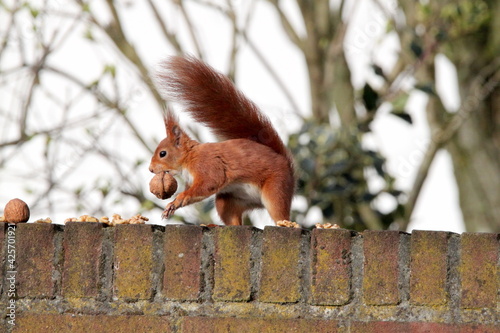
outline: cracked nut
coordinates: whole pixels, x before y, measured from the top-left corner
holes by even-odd
[[[48,223],[48,224],[52,223],[52,222],[51,218],[47,217],[48,218],[42,218],[35,221],[34,223]]]
[[[162,172],[155,175],[151,180],[149,184],[150,186],[150,192],[154,194],[158,198],[164,200],[171,197],[175,193],[177,189],[177,183],[174,177],[168,173]]]
[[[317,223],[315,226],[320,229],[340,229],[340,226],[336,224],[326,223],[325,224]]]
[[[16,198],[9,201],[6,205],[4,211],[4,217],[6,222],[13,223],[28,222],[30,215],[30,211],[28,206],[25,202],[21,200]]]
[[[299,224],[298,223],[286,220],[276,221],[276,225],[280,227],[297,228],[301,228]]]

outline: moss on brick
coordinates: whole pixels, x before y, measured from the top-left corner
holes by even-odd
[[[443,305],[447,304],[448,296],[446,290],[447,266],[447,247],[449,234],[445,232],[425,231],[413,231],[411,239],[411,266],[410,289],[410,303],[418,305],[428,305],[432,306]]]
[[[308,230],[269,227],[262,233],[246,227],[211,229],[204,234],[199,226],[166,226],[162,245],[162,229],[149,226],[121,226],[104,230],[107,236],[102,248],[103,258],[111,260],[100,267],[106,271],[100,274],[103,295],[91,296],[95,290],[95,280],[80,290],[75,283],[94,271],[95,258],[85,258],[85,253],[98,256],[99,251],[86,250],[102,240],[97,225],[76,227],[26,224],[18,227],[16,248],[18,255],[18,285],[24,296],[16,300],[16,327],[7,326],[5,316],[0,329],[7,327],[7,332],[167,332],[171,329],[175,332],[370,332],[452,332],[487,333],[500,332],[498,307],[499,273],[498,269],[499,241],[497,234],[467,234],[449,237],[441,232],[415,232],[410,236],[401,236],[396,232],[367,232],[361,237],[350,238],[349,232],[342,230],[315,230],[311,232],[311,244],[306,244]],[[0,305],[5,309],[8,301],[5,284]],[[161,263],[154,263],[154,259],[164,260],[165,271],[161,282]],[[449,301],[443,302],[443,289],[452,293]],[[106,291],[112,284],[115,291],[114,295]],[[411,252],[407,251],[407,240],[411,241]],[[347,282],[351,283],[350,292],[345,291]],[[339,300],[346,303],[326,306]],[[402,262],[411,256],[411,264]],[[42,292],[48,285],[49,294]],[[346,302],[346,292],[352,295]],[[262,255],[255,253],[262,248]],[[248,299],[248,287],[252,293]]]
[[[231,301],[245,301],[250,299],[251,287],[250,275],[251,255],[250,249],[252,234],[252,227],[232,227],[216,228],[215,233],[214,290],[213,295],[214,300]]]
[[[399,289],[399,269],[398,265],[399,257],[399,246],[400,234],[396,231],[365,231],[363,234],[364,250],[364,259],[363,294],[366,305],[394,305],[398,304],[400,300]]]
[[[196,226],[174,225],[170,225],[166,227],[164,243],[164,263],[165,269],[163,279],[163,293],[168,299],[175,300],[197,300],[201,289],[201,264],[202,228]]]
[[[151,225],[118,225],[115,231],[114,268],[115,273],[114,292],[117,297],[129,300],[148,299],[152,297],[152,277],[151,277],[153,266],[153,233]]]
[[[99,223],[89,223],[75,222],[66,224],[64,232],[64,239],[63,243],[64,257],[62,288],[63,295],[67,297],[97,297],[99,294],[99,286],[101,275],[101,257],[102,253],[103,225]]]
[[[55,225],[47,224],[20,223],[16,228],[16,252],[17,270],[16,281],[18,284],[17,292],[20,297],[53,297],[55,292],[55,282],[53,279],[55,248],[54,243]]]
[[[347,230],[314,229],[312,233],[311,246],[311,270],[312,274],[311,279],[311,283],[312,303],[318,305],[339,305],[346,304],[350,299],[350,286],[351,282],[350,269],[350,260],[351,232]]]
[[[259,300],[265,302],[274,302],[279,303],[296,302],[301,298],[300,291],[299,265],[300,251],[301,230],[293,228],[271,227],[265,227],[263,235],[262,264],[261,288],[259,295]]]
[[[328,320],[287,319],[247,318],[217,318],[195,317],[189,317],[183,319],[181,332],[185,333],[216,332],[252,333],[257,332],[269,333],[276,332],[302,332],[331,333],[336,333],[338,325],[336,321]]]
[[[498,291],[500,287],[498,261],[499,245],[498,240],[499,234],[473,233],[464,233],[461,237],[461,258],[459,270],[461,277],[462,285],[461,306],[465,308],[478,308],[495,307],[497,303]]]
[[[171,323],[169,319],[165,317],[153,316],[144,316],[132,315],[114,316],[98,315],[94,316],[90,315],[66,314],[54,315],[32,314],[24,314],[19,317],[13,331],[17,333],[23,332],[52,333],[65,333],[70,332],[74,333],[103,332],[140,333],[138,332],[171,332]]]

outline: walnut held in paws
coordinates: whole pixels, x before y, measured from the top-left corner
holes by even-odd
[[[27,222],[30,216],[30,211],[28,206],[25,202],[21,200],[16,198],[11,200],[7,203],[5,207],[4,212],[5,221],[10,223],[14,223]]]
[[[177,188],[177,183],[174,177],[168,173],[164,172],[160,172],[153,177],[149,183],[150,187],[150,192],[154,194],[158,198],[163,200],[169,198],[176,192]]]

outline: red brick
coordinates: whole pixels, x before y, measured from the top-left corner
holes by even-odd
[[[311,279],[311,283],[312,303],[316,305],[342,305],[348,303],[350,298],[350,281],[351,273],[350,262],[351,240],[351,232],[343,229],[336,230],[322,229],[315,229],[312,231],[311,246],[311,270],[312,274]]]
[[[250,299],[251,289],[250,273],[251,257],[251,253],[252,227],[240,226],[228,226],[215,229],[214,281],[213,299],[220,301],[246,301]]]
[[[55,292],[55,287],[53,279],[54,263],[54,256],[55,248],[54,243],[55,225],[49,224],[20,223],[16,227],[16,253],[17,271],[16,282],[18,283],[17,292],[19,297],[53,297]]]
[[[366,305],[394,305],[399,303],[400,299],[398,286],[399,282],[399,270],[398,266],[399,256],[399,247],[400,233],[397,231],[367,231],[363,232],[364,260],[363,293]]]
[[[411,236],[411,265],[410,288],[410,303],[417,305],[446,305],[448,298],[446,290],[447,266],[447,251],[449,234],[445,232],[429,231],[422,231],[414,230]]]
[[[151,225],[119,225],[114,228],[115,234],[114,263],[114,294],[118,297],[127,300],[149,299],[152,297],[153,245],[153,231]]]
[[[461,237],[461,253],[460,268],[462,293],[461,296],[461,306],[464,308],[496,308],[499,287],[499,274],[498,263],[499,243],[497,234],[475,233],[464,233]]]
[[[263,302],[272,302],[281,303],[296,302],[300,300],[300,270],[299,263],[301,248],[301,229],[295,228],[273,227],[266,227],[263,232],[262,265],[261,286],[260,284],[259,300]]]
[[[457,325],[457,330],[453,332],[464,333],[500,333],[500,324],[494,325],[469,324],[460,324],[462,325]]]
[[[95,297],[99,295],[100,280],[102,272],[101,266],[103,231],[103,225],[100,223],[70,222],[65,225],[63,246],[64,252],[64,262],[62,280],[62,288],[63,296],[68,297]]]
[[[198,317],[185,317],[182,321],[182,333],[221,333],[219,332],[249,333],[259,332],[264,333],[276,333],[281,332],[285,333],[298,332],[333,333],[337,333],[338,321],[330,320],[296,319],[253,318],[220,318]]]
[[[404,332],[406,333],[410,333],[409,327],[408,323],[394,322],[389,322],[352,322],[350,332],[353,333],[400,333]]]
[[[102,315],[84,315],[62,314],[58,315],[40,314],[30,314],[22,313],[16,320],[16,326],[14,326],[12,332],[19,333],[23,332],[50,333],[65,333],[69,332],[76,333],[101,332],[139,333],[160,332],[172,332],[170,319],[166,317],[155,316],[133,315],[110,316]]]
[[[163,293],[168,299],[177,300],[197,300],[201,289],[201,260],[202,234],[202,228],[197,226],[175,225],[167,225],[165,234],[164,249],[165,256],[164,261],[165,269],[163,283]]]
[[[500,332],[500,327],[488,326],[489,325],[466,324],[448,324],[440,323],[418,322],[405,322],[383,321],[374,321],[370,322],[352,322],[350,333],[403,333],[401,332],[410,333],[496,333]]]

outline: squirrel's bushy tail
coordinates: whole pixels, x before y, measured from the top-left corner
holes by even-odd
[[[269,147],[279,154],[291,159],[289,152],[267,117],[259,111],[258,107],[238,90],[228,77],[217,72],[213,68],[201,61],[192,57],[186,57],[174,56],[161,63],[162,69],[158,74],[159,83],[164,90],[167,98],[183,104],[187,112],[197,121],[209,127],[220,140],[225,140],[241,138],[250,139]]]

